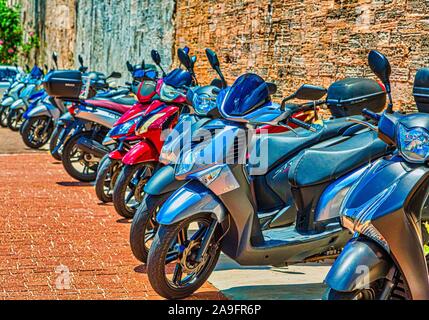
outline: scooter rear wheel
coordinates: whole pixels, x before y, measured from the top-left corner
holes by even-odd
[[[80,181],[85,182],[93,182],[96,178],[97,170],[99,162],[97,161],[89,161],[86,158],[87,154],[83,151],[79,149],[76,145],[79,139],[83,136],[92,137],[92,132],[83,132],[75,135],[68,140],[64,147],[62,154],[62,161],[64,168],[69,175],[74,178]]]
[[[195,258],[206,231],[212,221],[209,215],[204,214],[195,216],[171,225],[161,225],[156,235],[149,252],[147,270],[149,280],[154,290],[160,295],[168,299],[179,299],[187,297],[192,294],[202,286],[211,274],[218,260],[220,253],[220,248],[217,238],[213,237],[205,254],[200,262],[195,262]],[[191,230],[191,224],[196,224],[200,227],[197,231]]]
[[[30,148],[34,149],[38,149],[45,145],[48,141],[53,131],[53,127],[52,123],[49,118],[45,116],[39,117],[33,117],[28,119],[23,123],[22,128],[22,134],[23,142]]]
[[[97,175],[95,185],[95,189],[97,197],[99,200],[105,203],[112,202],[112,196],[114,187],[121,168],[121,161],[110,159],[107,154],[100,162],[100,165],[97,171]]]

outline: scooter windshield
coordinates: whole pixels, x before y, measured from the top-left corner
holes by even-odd
[[[192,78],[191,74],[187,71],[180,69],[176,69],[172,71],[165,77],[164,78],[164,83],[171,87],[178,88],[185,86],[190,86],[192,83]]]
[[[249,73],[241,76],[235,81],[225,98],[222,106],[223,112],[227,115],[236,117],[244,115],[264,104],[269,100],[269,91],[266,82],[258,75]]]

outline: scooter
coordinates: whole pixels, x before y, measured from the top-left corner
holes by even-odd
[[[36,103],[30,104],[23,116],[25,120],[20,129],[21,134],[24,142],[29,148],[37,149],[46,144],[50,139],[55,127],[55,124],[62,115],[67,112],[67,107],[63,100],[51,97],[44,92],[44,96]],[[58,56],[55,51],[52,55],[52,59],[54,63],[54,68],[48,71],[48,66],[44,66],[47,72],[55,70],[58,70]],[[83,59],[81,55],[79,55],[78,60],[80,64],[79,70],[84,74],[88,68],[83,65]]]
[[[166,298],[183,298],[197,290],[210,275],[218,259],[221,250],[241,265],[280,265],[324,259],[343,246],[350,237],[337,222],[339,212],[328,215],[316,205],[326,203],[335,207],[341,200],[341,196],[333,197],[333,190],[343,191],[364,171],[364,164],[387,153],[387,146],[369,132],[363,132],[360,124],[349,127],[342,135],[302,151],[302,144],[313,139],[312,135],[324,129],[291,117],[294,113],[310,110],[326,101],[313,101],[299,105],[282,103],[280,107],[272,102],[270,96],[276,92],[265,81],[255,74],[245,74],[237,79],[220,106],[219,111],[227,121],[204,126],[206,130],[216,132],[207,143],[199,143],[195,149],[181,154],[182,159],[175,169],[176,178],[191,180],[186,185],[175,191],[159,210],[156,220],[160,225],[149,252],[147,270],[150,283],[156,292]],[[254,144],[251,126],[263,124],[282,125],[290,122],[301,127],[311,133],[295,139],[295,143],[286,135],[266,136],[266,140],[260,139]],[[295,224],[262,230],[261,215],[276,209],[274,223],[285,219],[295,203]],[[307,86],[304,91],[308,95],[307,100],[320,99],[321,95],[320,89]],[[326,164],[338,160],[341,165],[325,171]],[[314,161],[319,153],[323,155],[323,167]],[[191,226],[198,226],[196,231],[189,232]],[[171,266],[174,270],[173,275],[168,274]],[[344,119],[337,119],[338,123],[344,123]],[[250,143],[246,146],[246,137]],[[321,168],[315,172],[314,167]]]
[[[170,130],[177,124],[179,115],[181,113],[189,107],[186,104],[186,92],[189,87],[196,84],[196,80],[193,68],[195,61],[190,58],[184,49],[178,48],[178,55],[181,62],[186,67],[186,71],[179,68],[172,71],[157,82],[156,92],[158,97],[149,107],[144,113],[136,127],[136,135],[141,141],[131,148],[122,158],[122,167],[114,186],[112,200],[117,213],[125,218],[132,218],[136,209],[142,200],[144,185],[148,180],[162,165],[159,161],[159,154],[164,143],[163,138],[163,134],[166,130]],[[184,60],[186,56],[186,63]]]
[[[429,116],[426,112],[406,115],[392,111],[393,105],[390,90],[390,77],[391,69],[388,59],[380,53],[374,50],[369,53],[368,60],[371,69],[384,84],[389,95],[389,105],[386,111],[380,115],[364,109],[364,115],[378,123],[378,127],[368,126],[378,132],[378,136],[386,143],[397,149],[393,155],[380,159],[371,165],[365,173],[353,184],[340,209],[342,225],[354,234],[330,270],[325,280],[328,287],[323,298],[333,300],[387,300],[410,299],[429,300],[428,258],[423,246],[429,243],[427,224],[429,217],[427,203],[429,192],[429,169],[427,165],[429,158]],[[423,103],[419,105],[420,96],[415,93],[419,110],[425,110]],[[426,80],[425,87],[429,85]]]
[[[98,169],[95,184],[95,189],[98,199],[103,202],[111,202],[114,185],[122,167],[122,159],[131,148],[142,139],[134,133],[137,124],[153,100],[159,98],[156,91],[158,74],[155,66],[147,65],[143,61],[141,67],[134,67],[130,64],[127,64],[128,69],[138,82],[138,86],[135,90],[138,102],[115,123],[113,128],[109,132],[103,142],[105,146],[113,144],[117,144],[117,148],[106,155]],[[154,61],[158,67],[162,70],[160,55],[156,50],[152,50],[151,54]]]
[[[316,135],[302,138],[296,137],[294,131],[287,133],[288,138],[284,137],[284,145],[293,144],[293,150],[288,157],[293,157],[300,151],[313,145],[317,145],[321,142],[341,135],[353,124],[345,119],[345,109],[356,103],[363,100],[365,104],[372,104],[376,107],[384,106],[385,100],[385,94],[383,89],[374,81],[366,79],[352,79],[340,80],[330,86],[326,102],[337,120],[324,122],[325,128]],[[156,220],[156,214],[165,201],[170,197],[173,192],[186,184],[188,180],[176,180],[174,172],[174,165],[178,158],[165,144],[160,156],[161,160],[166,166],[162,168],[149,180],[144,189],[145,195],[144,200],[134,216],[130,231],[130,244],[133,254],[139,261],[146,262],[150,245],[158,229],[158,224]],[[266,205],[258,215],[262,230],[290,225],[295,221],[296,210],[292,200],[287,200],[287,209],[277,210],[283,206],[275,201]],[[283,100],[284,104],[293,99],[316,99],[322,97],[327,92],[324,88],[305,85],[294,93]],[[276,134],[283,134],[298,127],[292,123],[288,123],[288,127],[275,125],[261,125],[256,130],[256,134],[262,132],[272,136],[267,139],[274,140],[281,137]],[[309,123],[313,118],[317,120],[317,111],[311,110],[294,114],[293,117]],[[258,192],[263,193],[268,188],[262,177],[255,177],[258,181]],[[219,61],[215,55],[208,55],[213,68],[219,68]],[[286,199],[291,198],[290,192],[287,196],[280,189],[276,192]],[[353,92],[359,92],[359,96],[353,96]],[[276,185],[280,186],[284,182],[280,180]],[[283,168],[278,166],[277,171],[281,172]],[[335,144],[335,140],[331,140],[330,144]],[[344,108],[339,107],[342,103],[344,104]],[[276,200],[276,195],[270,197]],[[282,175],[276,175],[277,179]],[[262,139],[266,138],[262,134]]]
[[[101,107],[105,106],[108,109],[115,109],[121,114],[127,111],[131,105],[135,103],[135,99],[130,96],[135,80],[131,83],[126,83],[127,87],[121,88],[111,88],[106,81],[108,78],[119,77],[118,73],[114,72],[108,77],[101,73],[97,72],[86,72],[82,74],[82,78],[91,78],[92,87],[97,92],[92,92],[96,96],[91,97],[91,101],[87,101],[95,107]],[[65,145],[72,135],[86,128],[78,118],[74,117],[74,113],[80,100],[75,97],[72,99],[68,98],[59,100],[66,101],[71,101],[73,104],[70,109],[73,113],[67,112],[60,117],[52,134],[49,146],[50,154],[56,159],[61,161],[62,157],[61,156]],[[112,121],[116,121],[115,117]],[[110,128],[113,124],[109,124]]]
[[[0,125],[5,128],[8,127],[8,119],[10,111],[10,108],[15,101],[19,100],[19,97],[23,89],[30,83],[37,81],[29,71],[28,65],[27,68],[28,73],[25,75],[18,74],[18,75],[5,94],[3,95],[0,112]],[[37,69],[32,68],[36,71]]]
[[[9,112],[7,113],[7,126],[13,131],[19,131],[20,127],[24,121],[23,116],[27,109],[29,105],[37,99],[41,97],[42,93],[40,87],[41,83],[41,79],[43,75],[43,71],[38,66],[34,66],[30,74],[30,78],[23,89],[21,91],[17,100],[12,103],[9,108]]]

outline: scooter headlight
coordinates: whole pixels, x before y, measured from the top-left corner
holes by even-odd
[[[402,156],[408,161],[414,163],[422,163],[426,162],[429,158],[429,135],[428,131],[423,128],[419,127],[409,129],[400,123],[398,126],[398,141],[399,151]]]
[[[176,165],[175,170],[175,175],[177,176],[181,176],[186,174],[190,172],[193,168],[195,163],[195,159],[194,154],[192,150],[186,152],[181,158],[179,163]]]
[[[130,133],[130,132],[136,124],[139,121],[140,117],[136,117],[122,124],[118,125],[114,127],[109,131],[108,136],[114,138],[120,136],[126,135],[126,134]]]

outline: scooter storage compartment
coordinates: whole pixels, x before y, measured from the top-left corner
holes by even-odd
[[[57,70],[49,73],[44,77],[43,85],[47,93],[52,97],[64,99],[78,99],[82,88],[82,76],[80,71],[70,70]]]
[[[429,68],[421,68],[416,74],[414,82],[413,93],[417,108],[419,112],[429,113]]]
[[[377,82],[373,80],[364,78],[348,78],[334,82],[328,89],[327,96],[327,105],[334,117],[343,117],[355,115],[360,115],[363,109],[366,108],[374,112],[378,112],[382,111],[386,103],[386,94],[384,88]]]

